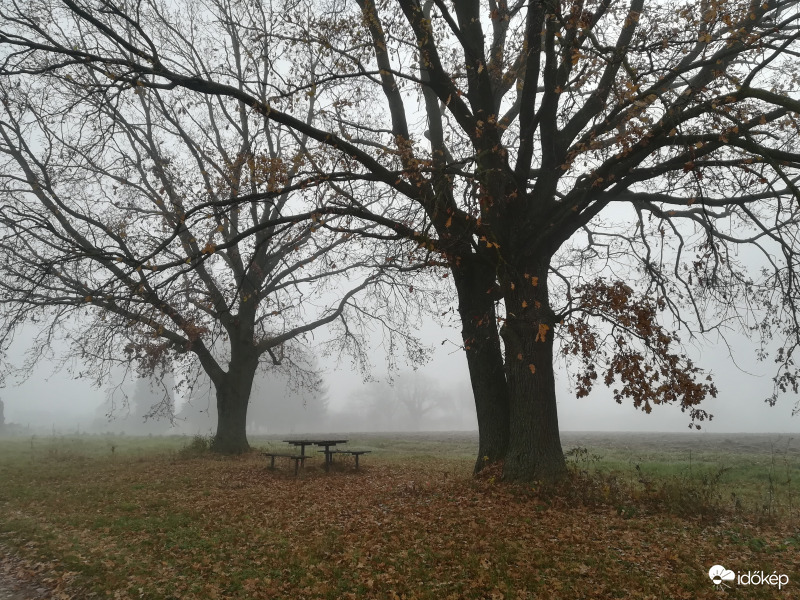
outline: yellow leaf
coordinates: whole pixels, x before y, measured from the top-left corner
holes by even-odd
[[[539,323],[538,332],[535,341],[540,342],[538,341],[545,342],[546,338],[549,327],[548,325]]]
[[[446,225],[446,229],[447,228],[451,227],[452,223],[452,215],[451,215],[446,222],[445,227]]]
[[[532,374],[535,374],[536,370],[535,365],[533,364],[529,364],[528,367]]]
[[[532,276],[531,278],[531,282],[533,286],[538,286],[538,276]]]
[[[526,308],[528,306],[527,301],[525,301],[523,300],[521,305],[522,305],[523,308]]]

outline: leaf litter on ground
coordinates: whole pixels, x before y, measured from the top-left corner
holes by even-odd
[[[268,469],[262,457],[256,453],[236,458],[152,456],[128,460],[83,460],[77,469],[5,467],[0,542],[28,566],[29,573],[65,598],[331,598],[543,598],[720,598],[706,572],[715,563],[737,571],[755,570],[790,574],[792,588],[800,585],[800,532],[796,518],[764,520],[754,515],[678,516],[646,506],[587,505],[533,486],[507,485],[491,477],[473,478],[465,460],[372,459],[358,471],[339,465],[329,473],[312,465],[295,478],[291,467]],[[746,598],[773,598],[778,591],[768,586],[751,586]]]

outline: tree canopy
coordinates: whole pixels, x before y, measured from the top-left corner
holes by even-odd
[[[253,113],[242,101],[175,90],[169,94],[143,86],[118,86],[92,69],[76,68],[2,79],[2,119],[0,123],[0,246],[5,260],[0,267],[2,338],[8,344],[18,326],[32,323],[42,329],[29,353],[31,367],[58,335],[69,341],[69,357],[89,364],[98,384],[110,376],[119,377],[115,364],[137,369],[140,376],[179,373],[179,383],[191,387],[198,366],[215,386],[220,420],[214,446],[225,453],[246,450],[245,428],[247,403],[256,368],[268,362],[285,370],[302,369],[304,352],[291,344],[319,326],[339,324],[338,343],[358,353],[363,318],[383,315],[385,325],[401,320],[404,310],[393,310],[391,296],[369,301],[391,277],[381,253],[398,251],[386,244],[368,251],[358,233],[368,234],[372,224],[340,233],[337,219],[321,221],[316,211],[330,191],[307,185],[307,162],[317,160],[302,153],[304,138]],[[214,51],[202,56],[198,45],[187,47],[186,63],[203,70]],[[230,55],[225,65],[232,77],[245,77],[240,60]],[[55,10],[49,23],[57,28],[66,24]],[[227,45],[238,46],[238,32],[228,31]],[[41,13],[32,5],[25,14],[36,21]],[[170,390],[164,390],[164,406],[171,410]],[[397,332],[413,346],[413,335]],[[4,60],[16,61],[3,47]]]
[[[782,391],[798,391],[793,356],[798,344],[797,279],[797,86],[798,4],[793,0],[646,3],[642,0],[518,0],[394,0],[168,3],[65,0],[63,4],[3,5],[0,39],[4,54],[1,71],[5,111],[20,115],[31,110],[29,87],[45,77],[94,77],[98,95],[158,92],[195,102],[234,102],[254,120],[292,136],[309,184],[330,199],[318,206],[323,219],[353,219],[332,227],[344,231],[373,226],[366,236],[403,237],[432,253],[429,262],[447,266],[456,294],[480,429],[479,467],[500,460],[509,479],[555,478],[565,471],[558,431],[553,365],[559,353],[576,362],[575,390],[583,396],[600,380],[614,390],[614,397],[649,412],[658,404],[676,402],[698,422],[709,416],[697,405],[717,388],[682,350],[679,329],[686,335],[737,328],[755,336],[762,360],[773,350],[778,369],[770,402]],[[269,191],[254,190],[248,201],[270,203]],[[220,69],[235,60],[238,71]]]

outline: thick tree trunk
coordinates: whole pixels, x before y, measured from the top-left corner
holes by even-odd
[[[495,286],[494,271],[489,267],[474,260],[452,269],[458,294],[462,333],[476,409],[479,432],[479,450],[475,468],[475,473],[490,464],[504,460],[508,446],[509,432],[509,403],[493,295],[486,292]]]
[[[247,413],[251,391],[255,373],[258,363],[257,359],[244,353],[234,351],[229,366],[229,370],[219,381],[215,382],[217,401],[218,422],[216,433],[212,442],[211,449],[215,452],[223,454],[240,454],[250,450],[246,434]],[[252,355],[256,354],[251,350]]]
[[[509,480],[535,481],[554,481],[566,475],[566,466],[560,441],[554,377],[553,352],[554,314],[549,305],[547,287],[547,264],[527,271],[527,277],[518,277],[516,281],[504,282],[507,319],[501,332],[505,346],[506,377],[508,382],[510,413],[509,445],[504,466],[504,477]],[[518,273],[526,273],[523,268]]]

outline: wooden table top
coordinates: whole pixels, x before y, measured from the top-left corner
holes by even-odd
[[[326,439],[292,439],[282,440],[283,442],[295,445],[316,445],[325,446],[334,445],[342,443],[346,443],[349,441],[345,439]]]

